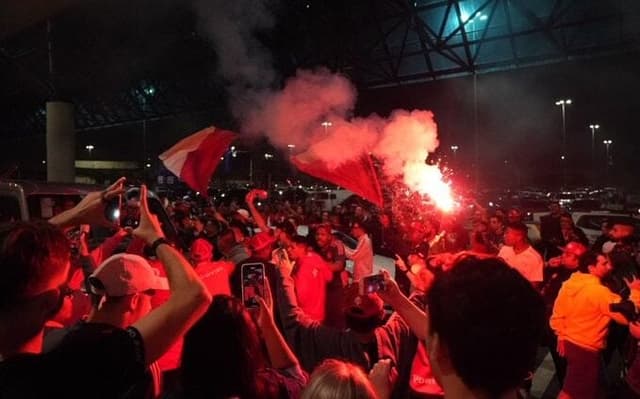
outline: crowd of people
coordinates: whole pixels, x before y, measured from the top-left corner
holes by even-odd
[[[552,354],[563,398],[640,397],[640,358],[624,350],[640,336],[636,307],[640,304],[640,284],[633,226],[624,223],[604,226],[603,236],[591,245],[565,212],[555,203],[539,225],[542,241],[532,246],[519,209],[488,211],[477,206],[473,215],[444,215],[413,210],[376,212],[361,203],[324,210],[312,204],[269,201],[265,191],[252,188],[243,199],[217,204],[205,201],[165,201],[166,209],[178,231],[175,241],[167,239],[166,228],[149,208],[146,187],[126,192],[122,178],[103,191],[90,193],[74,206],[45,221],[13,222],[0,230],[0,398],[63,397],[146,398],[514,398],[527,396],[543,347]],[[117,197],[125,196],[119,219],[115,224],[105,219],[105,208]],[[621,379],[612,379],[603,372],[617,354],[623,356]],[[395,268],[374,273],[375,254],[395,258]],[[90,225],[112,228],[108,239],[96,244]],[[335,233],[352,235],[354,247],[345,246]]]

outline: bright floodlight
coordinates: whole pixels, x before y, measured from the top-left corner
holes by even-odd
[[[92,145],[86,145],[85,148],[86,149],[89,151],[93,150],[95,147]]]
[[[603,144],[608,145],[612,144],[612,140],[605,140],[604,139]]]
[[[600,127],[600,125],[598,124],[593,124],[589,125],[589,128],[592,129],[599,129]]]
[[[560,99],[555,102],[555,105],[561,106],[565,105],[569,105],[572,104],[572,100],[570,99]]]
[[[332,122],[328,121],[324,121],[320,124],[324,127],[327,128],[332,126]]]
[[[451,150],[455,152],[456,151],[459,149],[459,146],[455,145],[453,145],[449,148],[451,148]]]
[[[293,144],[288,144],[287,147],[291,149],[295,148],[296,146]]]

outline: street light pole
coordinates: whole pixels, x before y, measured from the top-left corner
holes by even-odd
[[[332,126],[332,122],[328,121],[323,121],[320,125],[324,127],[324,131],[325,135],[328,133],[328,128]]]
[[[459,148],[459,146],[455,145],[453,145],[450,147],[453,153],[454,159],[454,161],[457,165],[457,151]]]
[[[92,145],[86,145],[85,148],[88,152],[89,154],[89,158],[91,158],[92,151],[95,147]]]
[[[556,105],[561,107],[562,121],[562,152],[561,156],[564,157],[566,156],[566,111],[565,107],[572,104],[572,99],[560,99],[555,102],[555,106]],[[566,186],[566,167],[563,161],[563,177],[562,175],[563,183],[563,187]]]
[[[605,160],[606,164],[605,165],[605,170],[607,178],[608,178],[609,172],[610,156],[609,154],[610,146],[613,142],[612,140],[608,139],[602,141],[605,146],[606,151]]]
[[[589,127],[591,131],[591,156],[592,168],[593,180],[595,184],[595,174],[596,176],[595,169],[595,131],[599,129],[601,125],[597,124],[590,124]]]

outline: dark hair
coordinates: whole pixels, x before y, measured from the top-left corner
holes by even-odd
[[[468,388],[486,393],[491,397],[498,397],[521,384],[533,369],[539,340],[545,325],[545,310],[543,300],[530,283],[517,271],[498,258],[492,257],[482,258],[467,256],[457,261],[452,269],[437,276],[428,295],[430,326],[430,334],[437,333],[442,344],[446,346],[453,368]]]
[[[589,273],[589,266],[593,266],[597,263],[597,259],[601,254],[595,251],[589,250],[580,256],[579,261],[578,271],[585,273]]]
[[[38,222],[21,222],[2,227],[0,231],[0,311],[11,309],[16,302],[28,297],[41,287],[47,285],[48,281],[63,269],[70,260],[70,244],[63,232],[53,225],[47,222],[40,221]]]
[[[231,249],[237,243],[235,235],[231,228],[227,228],[219,233],[217,239],[216,243],[219,250],[223,253],[225,253]]]
[[[237,396],[243,398],[274,398],[273,388],[260,377],[260,370],[266,366],[257,329],[245,307],[239,299],[225,295],[217,295],[205,314],[185,335],[181,363],[181,384],[186,398],[225,398]]]
[[[296,234],[291,237],[291,242],[297,244],[303,244],[308,246],[308,238],[304,236]]]
[[[520,222],[511,222],[506,225],[507,228],[517,231],[524,235],[526,237],[528,233],[528,228],[524,223]]]
[[[297,233],[297,229],[295,225],[289,220],[283,220],[285,221],[278,222],[274,224],[275,227],[281,230],[289,237],[295,236]]]
[[[368,229],[361,222],[356,220],[351,223],[351,228],[352,228],[356,225],[362,230],[366,233],[368,233]]]

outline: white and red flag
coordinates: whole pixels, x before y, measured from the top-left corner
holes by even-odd
[[[163,153],[159,157],[167,169],[177,176],[190,187],[206,197],[209,182],[219,163],[233,141],[239,137],[237,133],[213,127],[208,127],[183,139]]]

